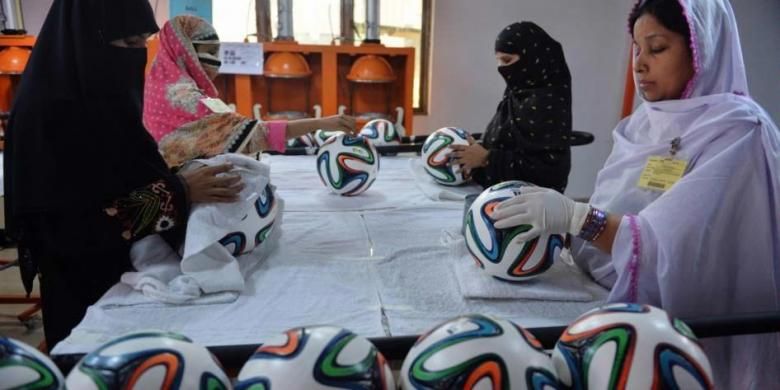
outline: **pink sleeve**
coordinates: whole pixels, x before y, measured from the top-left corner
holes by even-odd
[[[270,121],[265,123],[268,129],[267,143],[270,148],[275,151],[282,153],[284,153],[286,149],[286,137],[287,121]]]
[[[651,225],[641,214],[637,215],[624,215],[617,231],[612,250],[612,263],[618,278],[611,289],[608,302],[618,302],[641,303],[662,307],[662,294],[659,278],[666,278],[666,272],[659,272],[658,260],[659,256],[659,241]]]

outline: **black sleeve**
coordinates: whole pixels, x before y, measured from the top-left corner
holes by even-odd
[[[567,184],[570,167],[570,153],[568,148],[552,148],[548,150],[530,151],[506,150],[491,148],[486,167],[477,169],[473,172],[474,180],[485,188],[501,182],[511,180],[522,180],[539,186],[551,188],[561,192],[565,190]]]

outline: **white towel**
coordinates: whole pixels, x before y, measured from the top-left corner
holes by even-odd
[[[442,241],[448,244],[452,255],[454,272],[461,292],[464,298],[472,299],[476,298],[489,299],[514,299],[556,301],[589,302],[595,300],[593,288],[602,289],[575,267],[566,264],[562,261],[556,261],[548,270],[532,279],[521,282],[507,282],[496,279],[484,272],[477,266],[469,253],[463,238],[456,236],[449,232],[444,232]]]
[[[410,160],[409,168],[419,189],[430,199],[436,201],[463,201],[468,194],[478,194],[482,192],[482,188],[475,184],[466,184],[459,186],[446,186],[436,183],[430,175],[425,170],[422,162],[419,158]]]
[[[232,163],[235,167],[233,172],[240,175],[245,186],[239,196],[240,200],[232,203],[201,204],[193,207],[188,222],[183,253],[181,257],[158,235],[149,236],[134,244],[131,250],[131,260],[137,272],[125,273],[120,280],[143,294],[146,299],[130,299],[125,305],[135,305],[156,302],[171,304],[203,304],[233,302],[244,289],[244,281],[248,272],[274,249],[280,230],[283,200],[276,198],[277,209],[271,235],[256,248],[250,219],[245,216],[254,211],[255,203],[269,184],[270,170],[269,165],[241,155],[227,154],[208,159],[196,161],[205,165]],[[235,231],[243,233],[245,249],[237,258],[219,241]]]

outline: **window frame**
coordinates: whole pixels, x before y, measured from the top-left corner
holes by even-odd
[[[419,115],[428,115],[429,83],[429,72],[431,44],[433,4],[433,0],[422,0],[422,5],[423,9],[422,16],[421,46],[420,61],[420,78],[419,101],[419,107],[413,107],[414,114]]]
[[[415,53],[416,56],[420,56],[419,97],[418,95],[419,106],[413,108],[414,115],[428,115],[430,91],[429,92],[430,74],[429,66],[430,66],[432,30],[433,0],[422,0],[422,12],[420,53]],[[270,18],[266,10],[260,9],[267,6],[270,11],[269,0],[256,0],[255,3],[258,27],[260,29],[260,20],[267,17],[270,25]],[[349,22],[354,33],[354,14]],[[346,0],[341,0],[341,8],[344,9]],[[355,0],[351,0],[353,5]],[[345,20],[341,20],[342,25]],[[341,18],[345,17],[342,13]]]

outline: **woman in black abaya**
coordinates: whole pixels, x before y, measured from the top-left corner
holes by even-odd
[[[170,172],[141,121],[146,39],[158,29],[148,0],[55,0],[46,19],[22,79],[9,122],[5,153],[6,223],[8,231],[19,240],[20,263],[24,281],[29,286],[37,272],[40,276],[45,339],[49,348],[65,338],[91,305],[130,268],[129,249],[133,242],[149,234],[162,233],[170,242],[181,239],[191,203],[234,201],[242,185],[235,176],[216,175],[231,170],[229,166],[204,168],[179,175]]]
[[[503,97],[494,116],[488,126],[480,144],[472,142],[471,146],[454,146],[453,164],[463,165],[464,171],[472,176],[475,181],[485,187],[509,180],[522,180],[563,192],[566,186],[570,169],[571,103],[571,78],[561,45],[547,34],[543,29],[531,22],[513,23],[501,31],[494,44],[499,72],[507,84]]]

